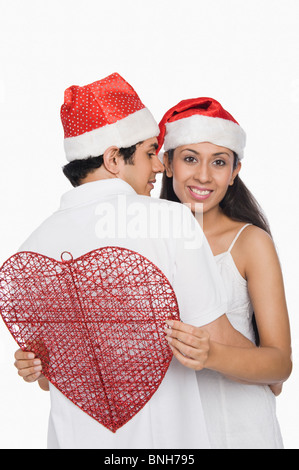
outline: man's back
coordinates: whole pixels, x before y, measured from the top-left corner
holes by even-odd
[[[193,218],[189,210],[181,205],[137,195],[130,185],[116,178],[85,184],[68,192],[62,197],[60,209],[45,221],[28,239],[21,247],[19,251],[34,251],[59,260],[63,251],[71,252],[74,259],[84,254],[104,246],[118,246],[138,252],[156,265],[166,276],[175,290],[180,310],[181,320],[199,326],[213,321],[225,312],[225,303],[223,292],[218,289],[217,283],[219,278],[206,242],[198,225],[193,223]],[[60,393],[54,386],[50,385],[51,401],[51,411],[49,424],[48,447],[53,448],[183,448],[209,447],[195,372],[181,365],[173,359],[162,383],[148,403],[125,425],[113,433],[86,414]],[[199,284],[202,288],[198,294]]]

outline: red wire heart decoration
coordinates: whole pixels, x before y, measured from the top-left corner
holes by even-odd
[[[106,247],[93,251],[73,260],[72,255],[63,253],[61,262],[34,252],[19,252],[8,259],[0,269],[0,312],[7,327],[21,349],[34,352],[42,361],[43,373],[55,387],[80,408],[110,430],[114,432],[135,416],[150,399],[162,382],[171,361],[172,354],[165,337],[164,328],[166,319],[179,319],[179,311],[176,296],[167,278],[154,264],[138,253],[120,247]]]

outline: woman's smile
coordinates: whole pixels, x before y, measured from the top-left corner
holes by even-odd
[[[201,188],[194,186],[187,186],[188,189],[191,196],[192,197],[196,198],[195,199],[200,201],[208,199],[211,194],[213,191],[209,189]]]

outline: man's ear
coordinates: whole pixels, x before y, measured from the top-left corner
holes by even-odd
[[[167,177],[172,177],[173,175],[172,166],[171,162],[169,162],[168,152],[165,152],[163,157],[163,161],[166,172]]]
[[[119,153],[119,148],[115,146],[112,146],[105,150],[105,151],[103,155],[103,163],[105,167],[110,173],[115,174],[115,175],[119,173],[120,169],[120,165],[122,158]]]

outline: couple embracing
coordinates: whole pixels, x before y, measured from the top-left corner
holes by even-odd
[[[288,316],[280,265],[267,221],[255,199],[239,177],[246,139],[245,132],[234,118],[215,99],[202,97],[183,100],[166,112],[158,125],[133,88],[117,73],[86,86],[72,86],[66,90],[61,115],[65,136],[64,143],[67,162],[62,170],[74,188],[62,196],[59,209],[41,224],[23,244],[19,251],[32,251],[56,259],[66,250],[76,258],[100,247],[117,246],[140,253],[160,269],[171,283],[177,298],[181,321],[167,321],[165,336],[173,355],[170,365],[157,391],[139,412],[114,433],[90,417],[70,401],[43,376],[40,360],[31,353],[18,350],[15,355],[19,374],[28,382],[37,381],[42,389],[50,390],[51,404],[48,435],[48,448],[159,449],[282,448],[283,444],[275,409],[275,399],[291,372],[291,345]],[[132,206],[144,208],[134,213],[134,225],[141,227],[147,220],[147,227],[167,221],[168,229],[163,231],[164,236],[141,235],[137,230],[132,237]],[[108,206],[119,224],[118,230],[99,231],[99,219]],[[149,197],[159,173],[163,173],[160,199]],[[128,211],[124,214],[119,203],[121,197],[125,200]],[[165,219],[154,217],[162,206]]]

